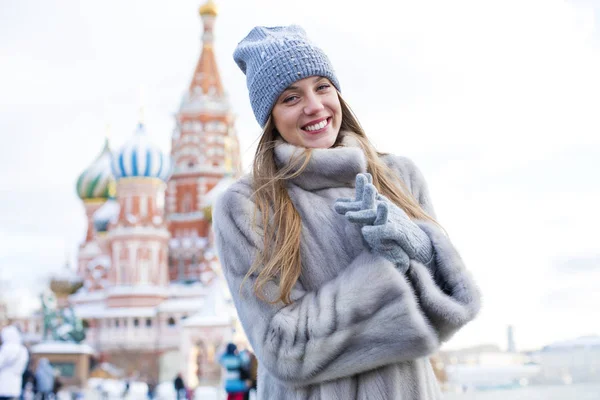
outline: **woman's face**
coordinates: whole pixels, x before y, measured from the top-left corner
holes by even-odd
[[[307,148],[329,148],[335,143],[341,126],[342,114],[340,101],[335,87],[327,78],[314,76],[297,81],[284,90],[273,107],[272,116],[276,128],[285,141],[291,144]]]

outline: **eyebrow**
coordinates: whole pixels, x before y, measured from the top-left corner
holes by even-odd
[[[284,90],[284,92],[289,90],[293,90],[300,89],[297,86],[291,85]],[[313,83],[316,83],[321,80],[326,79],[325,77],[317,76],[313,81]]]

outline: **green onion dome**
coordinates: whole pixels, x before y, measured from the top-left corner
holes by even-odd
[[[78,178],[76,188],[78,196],[84,201],[103,200],[114,198],[116,191],[116,183],[111,171],[111,152],[109,146],[108,139],[106,139],[101,154],[95,160]]]

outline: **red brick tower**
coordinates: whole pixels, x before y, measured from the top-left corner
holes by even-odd
[[[150,141],[141,122],[134,134],[112,157],[112,169],[117,181],[117,198],[119,205],[119,214],[117,220],[110,223],[107,238],[110,244],[111,258],[111,266],[108,276],[110,283],[107,299],[108,307],[136,307],[155,306],[168,297],[167,257],[169,234],[164,217],[164,207],[165,185],[171,169],[170,160]]]
[[[200,8],[200,14],[203,24],[202,50],[189,87],[183,97],[179,112],[176,116],[176,127],[173,134],[171,154],[174,166],[172,175],[167,185],[166,208],[168,227],[172,237],[169,248],[169,278],[173,281],[201,281],[207,284],[214,275],[215,253],[211,250],[210,215],[206,194],[225,177],[237,177],[240,172],[239,144],[234,127],[234,120],[229,103],[220,79],[213,48],[213,29],[217,11],[213,2],[210,0]]]

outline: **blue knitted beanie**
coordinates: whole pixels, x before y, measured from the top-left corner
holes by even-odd
[[[255,27],[250,32],[238,45],[234,52],[234,60],[246,76],[250,100],[256,119],[262,128],[266,124],[275,102],[281,94],[288,86],[297,81],[312,76],[322,76],[328,78],[339,92],[340,86],[330,62],[324,52],[309,41],[304,30],[300,26],[292,25],[281,27]]]

